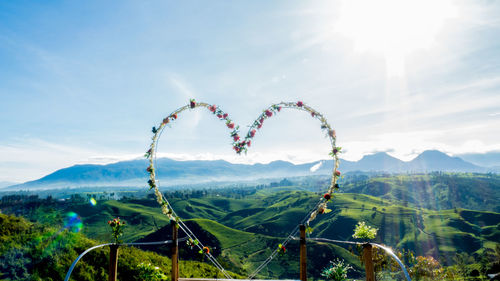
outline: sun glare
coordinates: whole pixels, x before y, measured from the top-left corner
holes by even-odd
[[[408,0],[344,0],[340,9],[339,18],[335,26],[335,31],[353,40],[355,50],[359,52],[376,52],[385,56],[388,76],[404,76],[405,57],[414,51],[420,49],[428,49],[432,47],[446,20],[458,16],[458,10],[451,0],[441,0],[437,1],[427,0],[412,1]]]

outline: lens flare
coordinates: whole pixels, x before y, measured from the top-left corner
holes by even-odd
[[[79,215],[74,212],[71,212],[67,213],[65,218],[64,221],[64,227],[70,231],[74,232],[76,233],[81,231],[83,227],[83,224],[81,219]]]
[[[90,200],[89,201],[92,206],[96,206],[97,204],[97,202],[95,198],[90,198]]]

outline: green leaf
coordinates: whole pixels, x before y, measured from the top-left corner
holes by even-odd
[[[307,227],[306,230],[307,233],[311,234],[313,232],[313,228],[311,227]]]

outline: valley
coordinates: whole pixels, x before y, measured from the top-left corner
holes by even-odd
[[[379,229],[374,242],[387,245],[398,251],[411,251],[416,256],[432,256],[444,266],[456,266],[456,256],[463,253],[478,260],[494,252],[500,240],[500,216],[498,202],[500,190],[500,176],[493,174],[439,173],[410,175],[347,175],[343,178],[341,188],[329,204],[330,213],[320,215],[312,223],[310,236],[339,240],[356,241],[352,236],[354,227],[359,220]],[[317,202],[325,179],[321,177],[299,177],[259,186],[240,188],[222,188],[176,190],[164,193],[177,213],[197,234],[201,241],[213,248],[213,253],[227,269],[243,276],[247,275],[257,268]],[[171,235],[169,220],[161,212],[158,204],[151,195],[129,192],[115,200],[99,197],[99,193],[93,192],[70,197],[65,200],[50,198],[3,196],[1,207],[2,212],[15,214],[43,224],[64,226],[65,213],[73,212],[79,215],[83,224],[81,234],[98,241],[110,241],[109,227],[106,222],[111,218],[119,217],[128,223],[122,239],[126,242],[167,240]],[[308,248],[309,264],[309,275],[313,278],[321,278],[320,273],[330,260],[340,256],[354,267],[353,276],[363,276],[363,268],[357,256],[357,249],[344,245],[310,242]],[[286,255],[276,257],[259,276],[263,278],[296,278],[298,274],[298,241],[291,241]],[[200,260],[199,254],[181,246],[181,260]],[[169,257],[169,247],[144,248],[148,250]],[[89,204],[88,198],[98,198],[95,205]]]

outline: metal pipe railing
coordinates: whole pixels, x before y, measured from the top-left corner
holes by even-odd
[[[323,238],[307,238],[310,240],[322,242],[334,243],[349,244],[360,245],[364,245],[369,244],[384,250],[387,253],[393,258],[394,258],[401,268],[405,276],[406,280],[411,281],[411,279],[404,265],[400,259],[394,253],[391,249],[385,246],[375,243],[360,242],[336,240]]]
[[[164,240],[166,241],[150,242],[144,242],[124,243],[120,244],[112,243],[108,243],[97,245],[86,250],[76,258],[74,262],[71,265],[68,271],[64,280],[65,281],[69,281],[69,279],[74,268],[80,259],[84,256],[89,252],[93,250],[101,247],[114,245],[123,246],[123,245],[128,246],[152,245],[157,245],[168,244],[174,242],[171,240]],[[180,238],[182,239],[178,239],[178,241],[184,241],[188,239],[186,238]]]

